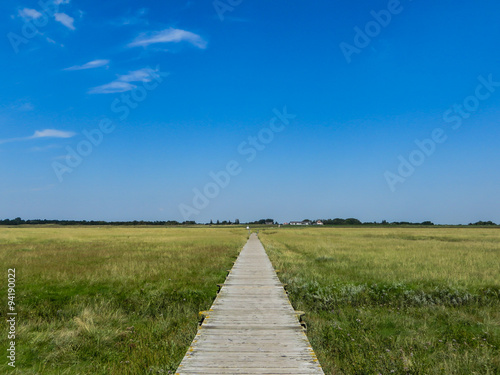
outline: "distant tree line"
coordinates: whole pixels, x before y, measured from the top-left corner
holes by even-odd
[[[11,225],[34,224],[40,225],[41,224],[71,225],[114,225],[116,226],[121,225],[125,226],[142,225],[157,225],[161,226],[170,225],[193,225],[197,223],[194,221],[188,221],[180,222],[172,220],[166,221],[135,221],[98,221],[90,220],[92,221],[82,220],[52,220],[42,219],[28,220],[24,220],[18,217],[16,219],[10,219],[0,220],[0,225]]]
[[[239,219],[235,219],[235,221],[233,222],[230,220],[227,221],[225,220],[221,222],[222,221],[218,220],[214,223],[213,220],[210,220],[209,225],[239,225],[240,223]]]
[[[238,224],[247,225],[264,225],[268,224],[269,225],[274,224],[278,225],[278,222],[273,219],[262,219],[254,221],[240,223],[240,219],[235,219],[234,223],[230,220],[226,221],[227,220],[221,221],[217,220],[214,224],[213,220],[210,220],[209,225],[233,225],[231,224],[240,225]]]
[[[476,225],[477,226],[494,226],[499,225],[491,221],[479,221],[475,223],[469,223],[468,225],[472,226]]]
[[[324,225],[360,225],[364,224],[359,220],[354,218],[340,219],[342,218],[336,218],[334,219],[330,219],[320,220],[322,221]]]
[[[383,220],[380,222],[362,222],[355,218],[349,218],[345,219],[339,218],[333,219],[320,219],[312,221],[308,219],[302,221],[302,223],[307,224],[314,225],[319,221],[323,223],[323,225],[362,225],[385,225],[396,226],[400,225],[405,226],[413,225],[418,226],[431,226],[435,225],[432,221],[414,222],[402,221],[398,221],[390,222]],[[479,222],[467,224],[469,225],[484,226],[494,226],[498,225],[491,221],[477,221]]]
[[[196,225],[196,221],[187,221],[181,222],[173,220],[163,221],[114,221],[60,220],[49,220],[45,219],[25,220],[18,217],[17,218],[0,220],[0,225],[21,225],[25,224],[38,225],[48,224],[57,225],[75,225],[102,226],[106,225],[123,226],[169,226],[192,225]],[[410,225],[430,226],[435,225],[432,221],[415,222],[399,221],[401,222],[389,222],[385,220],[381,222],[362,222],[355,218],[349,218],[345,219],[339,218],[334,219],[304,220],[301,222],[314,225],[319,220],[326,226],[357,225],[388,225],[392,226],[403,225],[407,226]],[[273,219],[268,218],[244,223],[240,223],[240,219],[219,221],[217,219],[215,223],[212,220],[204,225],[278,225],[278,222]],[[499,225],[491,221],[480,221],[467,224],[470,226],[495,226]]]
[[[274,224],[279,224],[273,219],[270,218],[266,219],[262,219],[255,221],[246,223],[249,224],[257,225]]]
[[[436,224],[430,221],[417,222],[399,221],[389,222],[385,220],[379,223],[377,222],[362,222],[359,220],[354,218],[350,218],[346,219],[337,218],[335,219],[327,219],[321,220],[324,225],[389,225],[393,226],[402,225],[411,225],[428,226],[432,226]],[[469,225],[484,226],[494,226],[499,225],[491,221],[477,221],[479,222],[467,224]]]
[[[430,221],[426,221],[419,223],[414,223],[405,221],[397,222],[388,222],[385,220],[379,223],[377,222],[362,222],[358,219],[354,218],[349,218],[345,219],[341,218],[336,218],[334,219],[320,219],[312,221],[308,219],[301,221],[305,224],[314,225],[318,222],[320,222],[324,225],[435,225]]]
[[[387,222],[385,219],[381,222],[362,222],[358,219],[354,218],[349,218],[345,219],[341,218],[337,218],[333,219],[321,219],[313,220],[307,219],[300,221],[304,225],[315,225],[320,222],[327,226],[332,225],[434,225],[434,223],[430,221],[418,222],[413,223],[405,221],[397,222]],[[245,223],[249,225],[251,224],[256,225],[273,224],[278,225],[278,222],[272,219],[262,219],[256,221]]]

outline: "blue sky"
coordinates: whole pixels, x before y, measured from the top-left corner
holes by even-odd
[[[355,217],[365,221],[430,221],[453,224],[487,220],[500,221],[500,153],[499,149],[500,89],[500,2],[398,0],[361,2],[237,1],[125,1],[29,0],[1,3],[0,118],[0,217],[114,220],[253,220],[270,217],[283,221],[311,218]]]

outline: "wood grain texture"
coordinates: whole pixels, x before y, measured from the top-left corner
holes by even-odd
[[[261,243],[256,234],[252,234],[240,254],[212,306],[210,310],[204,313],[204,319],[191,345],[177,370],[177,374],[324,374],[304,331],[281,283]]]

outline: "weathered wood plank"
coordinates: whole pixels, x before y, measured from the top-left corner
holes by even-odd
[[[177,370],[176,374],[290,374],[297,375],[324,374],[311,346],[298,320],[298,315],[291,305],[283,286],[280,282],[262,245],[253,233],[236,261],[212,306],[209,311],[204,312],[204,320],[184,358]]]

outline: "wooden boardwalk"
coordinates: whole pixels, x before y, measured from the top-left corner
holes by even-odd
[[[240,254],[212,306],[205,314],[205,318],[184,358],[178,368],[176,374],[296,374],[324,374],[294,310],[290,303],[283,286],[279,280],[263,247],[256,235],[252,234]]]

